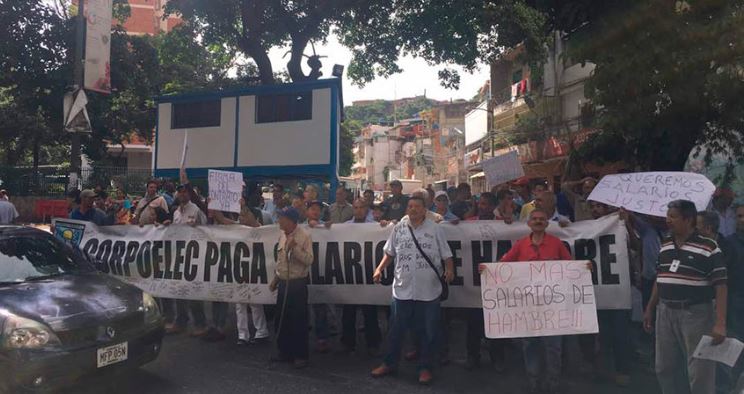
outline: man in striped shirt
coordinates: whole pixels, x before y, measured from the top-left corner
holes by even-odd
[[[723,254],[714,240],[702,236],[695,230],[697,211],[694,203],[686,200],[676,200],[668,204],[667,219],[670,235],[663,240],[659,256],[657,280],[644,316],[644,329],[651,331],[654,314],[656,318],[656,374],[663,393],[715,393],[715,362],[708,360],[694,358],[693,353],[703,334],[712,336],[714,344],[719,344],[726,338],[727,274]],[[715,296],[715,308],[712,301]]]

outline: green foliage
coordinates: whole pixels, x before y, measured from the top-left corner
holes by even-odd
[[[653,0],[648,2],[628,2],[626,6],[596,17],[588,30],[582,33],[588,39],[577,41],[570,54],[571,59],[596,63],[596,69],[586,88],[586,93],[598,110],[597,120],[602,131],[589,140],[581,149],[582,157],[625,161],[640,168],[660,170],[681,168],[691,149],[698,143],[707,143],[714,148],[730,147],[737,158],[743,157],[742,134],[744,127],[744,99],[744,41],[744,1],[706,0],[693,2]]]
[[[348,106],[344,109],[347,120],[359,122],[359,131],[364,126],[371,124],[392,124],[396,119],[399,120],[417,117],[420,112],[431,108],[439,102],[420,96],[399,105],[394,105],[393,101],[381,100],[372,101],[371,103]]]
[[[0,157],[6,165],[31,165],[59,155],[64,151],[58,147],[67,136],[60,138],[58,133],[62,123],[61,98],[72,69],[66,60],[69,46],[70,29],[63,19],[40,1],[29,0],[20,2],[0,2],[0,36],[4,38],[0,44]],[[45,150],[44,145],[51,145],[53,140],[55,146]]]
[[[349,127],[349,123],[343,122],[340,129],[340,137],[339,148],[340,152],[339,163],[339,176],[348,176],[351,174],[351,170],[354,160],[352,151],[353,147],[354,139],[356,135],[354,131]]]

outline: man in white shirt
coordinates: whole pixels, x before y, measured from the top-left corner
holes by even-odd
[[[710,205],[713,211],[716,212],[719,218],[719,231],[724,237],[728,237],[736,232],[736,216],[734,207],[732,205],[734,198],[734,194],[732,190],[727,188],[717,188],[715,191]]]
[[[558,223],[560,227],[564,227],[568,226],[571,222],[569,218],[563,215],[559,214],[556,208],[556,198],[554,193],[550,191],[544,191],[537,195],[536,196],[534,201],[535,203],[535,208],[539,208],[547,212],[549,217],[549,221],[553,221]]]
[[[0,199],[0,225],[4,225],[13,224],[19,215],[17,210],[13,203],[10,202],[7,196],[7,193],[3,190],[4,193]]]
[[[382,365],[372,371],[371,376],[378,378],[395,373],[399,362],[403,338],[409,329],[415,329],[420,340],[419,373],[419,384],[429,384],[432,379],[431,369],[433,357],[436,353],[437,336],[440,331],[441,317],[440,297],[443,289],[439,278],[443,273],[448,284],[454,277],[454,269],[453,256],[445,238],[443,230],[431,220],[426,218],[427,207],[423,198],[416,196],[409,198],[407,209],[408,220],[402,221],[395,226],[384,248],[385,254],[374,274],[375,283],[380,283],[383,273],[390,264],[394,262],[394,277],[392,285],[393,297],[389,327],[389,351]],[[416,241],[422,250],[416,246]],[[431,261],[432,268],[427,260]]]
[[[163,313],[167,323],[165,327],[166,334],[176,334],[184,331],[188,323],[190,309],[194,322],[194,328],[190,335],[194,337],[202,337],[207,334],[207,330],[206,318],[202,301],[186,300],[161,299],[163,307]],[[207,224],[207,219],[204,213],[197,205],[190,201],[190,195],[184,186],[182,185],[178,187],[176,195],[176,203],[178,207],[173,213],[173,224],[188,225],[194,226]],[[161,199],[165,202],[162,196],[157,196],[153,198]],[[175,302],[175,319],[173,308]],[[170,224],[168,220],[162,224]]]

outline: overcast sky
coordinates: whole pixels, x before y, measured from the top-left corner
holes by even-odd
[[[446,89],[439,84],[437,72],[443,67],[429,65],[423,60],[408,56],[399,59],[399,64],[403,72],[392,76],[388,79],[378,78],[361,88],[354,86],[345,74],[343,84],[345,105],[351,105],[352,101],[371,99],[388,99],[410,97],[426,93],[427,97],[439,100],[445,100],[462,98],[471,99],[489,78],[488,66],[482,66],[475,74],[470,74],[459,68],[461,79],[460,87],[456,90]],[[333,64],[341,64],[347,67],[351,57],[351,51],[339,44],[335,36],[330,36],[327,45],[321,46],[316,45],[316,53],[329,57],[321,59],[323,66],[323,77],[330,77]],[[275,69],[286,69],[286,63],[289,57],[282,58],[288,49],[271,49],[270,56]],[[309,45],[304,54],[312,54],[312,50]]]

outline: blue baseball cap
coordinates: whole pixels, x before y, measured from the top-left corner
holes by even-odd
[[[293,207],[286,207],[277,211],[278,216],[281,216],[286,217],[291,220],[295,223],[299,222],[300,216],[299,212]]]

